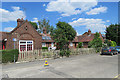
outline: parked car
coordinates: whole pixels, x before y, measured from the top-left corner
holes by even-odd
[[[102,48],[102,53],[100,54],[106,54],[107,55],[108,54],[113,55],[118,54],[117,49],[116,51],[115,47],[106,47]]]
[[[120,46],[116,46],[115,48],[118,52],[119,54],[120,52]]]

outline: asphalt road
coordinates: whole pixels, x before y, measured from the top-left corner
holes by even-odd
[[[64,58],[52,60],[53,59],[49,60],[48,58],[48,62],[49,66],[48,67],[44,67],[44,60],[40,61],[29,62],[27,63],[12,64],[2,65],[2,69],[3,77],[16,78],[113,78],[118,75],[118,55],[111,56],[109,55],[102,55],[102,56],[98,54],[91,54],[87,55],[81,55],[73,56],[69,58]]]

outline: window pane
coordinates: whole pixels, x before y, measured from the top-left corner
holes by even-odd
[[[27,43],[25,42],[19,42],[22,43]]]
[[[32,49],[32,44],[27,44],[27,51],[33,50]]]
[[[26,45],[20,45],[20,51],[26,51]]]
[[[31,40],[30,42],[26,42],[28,43],[32,43]]]

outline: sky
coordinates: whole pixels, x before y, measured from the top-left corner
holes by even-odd
[[[60,0],[56,0],[58,1],[44,2],[3,2],[2,4],[2,8],[0,8],[0,14],[2,14],[2,16],[0,20],[1,23],[2,21],[2,27],[1,31],[8,32],[9,32],[14,29],[17,25],[17,19],[20,18],[24,18],[26,21],[26,19],[29,21],[36,22],[45,18],[45,19],[50,20],[50,25],[53,25],[55,28],[58,21],[64,21],[68,23],[76,30],[78,36],[82,34],[90,29],[93,32],[91,33],[100,32],[104,35],[106,27],[110,25],[110,24],[114,24],[118,23],[118,2],[98,2],[95,0],[92,1],[94,2],[72,2],[72,0],[68,2],[60,2]]]

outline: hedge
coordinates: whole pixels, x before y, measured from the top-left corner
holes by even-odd
[[[19,51],[16,49],[12,49],[10,50],[2,50],[1,49],[0,54],[2,53],[2,63],[13,62],[14,62],[14,54],[15,56],[15,61],[19,60],[18,59]]]
[[[48,47],[42,47],[42,49],[48,49]]]

